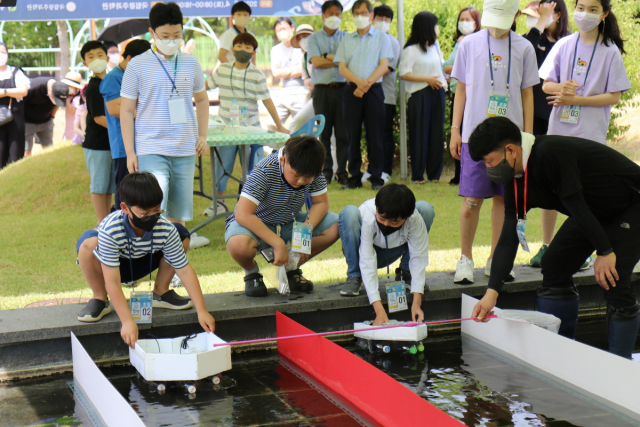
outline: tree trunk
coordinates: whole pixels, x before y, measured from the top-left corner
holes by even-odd
[[[59,42],[60,50],[60,54],[58,58],[60,70],[59,73],[58,78],[62,78],[69,72],[70,64],[70,45],[67,26],[66,21],[57,21],[57,34]]]

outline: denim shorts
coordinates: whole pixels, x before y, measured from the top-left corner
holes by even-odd
[[[128,259],[130,258],[120,257],[119,261],[120,263],[119,268],[122,283],[126,283],[138,280],[143,278],[159,268],[160,263],[163,257],[163,251],[158,251],[152,254],[147,254],[140,258]],[[81,235],[76,244],[76,252],[78,253],[81,245],[87,238],[98,237],[98,231],[93,229],[86,231]],[[182,242],[191,236],[186,227],[179,223],[173,223],[179,234]]]
[[[267,243],[262,240],[249,230],[238,224],[235,220],[228,224],[225,234],[225,243],[233,236],[238,235],[246,235],[258,242],[258,246],[257,250],[261,251],[270,247]],[[327,230],[333,225],[338,222],[339,217],[336,213],[328,212],[322,220],[312,231],[312,236],[318,236]],[[293,221],[287,224],[281,225],[280,237],[287,243],[291,241]],[[300,211],[296,217],[296,221],[301,223],[306,220],[307,213]],[[276,233],[277,226],[269,224],[265,224],[272,232]]]
[[[174,157],[159,155],[143,155],[138,157],[138,166],[140,171],[144,171],[152,173],[158,181],[164,195],[161,206],[165,216],[174,219],[184,221],[189,221],[193,219],[193,197],[195,165],[195,156],[178,157]]]
[[[101,194],[113,194],[116,190],[114,164],[109,150],[94,150],[84,148],[83,150],[88,171],[91,179],[90,188],[90,193]]]

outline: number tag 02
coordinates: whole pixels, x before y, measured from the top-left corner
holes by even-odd
[[[312,227],[301,224],[294,222],[292,233],[292,251],[304,254],[311,254]]]
[[[517,226],[517,235],[520,243],[523,250],[527,252],[530,252],[526,238],[526,219],[518,219]]]
[[[581,110],[581,106],[566,105],[562,107],[560,121],[561,123],[577,124],[579,120]]]
[[[130,298],[130,308],[133,318],[136,323],[152,323],[152,309],[153,293],[150,291],[132,291]]]
[[[509,96],[507,95],[492,94],[490,97],[488,106],[487,111],[487,117],[506,117],[509,103]]]
[[[387,284],[386,287],[387,298],[389,313],[406,310],[408,309],[406,292],[405,288],[405,284],[402,282],[396,282],[393,284]]]

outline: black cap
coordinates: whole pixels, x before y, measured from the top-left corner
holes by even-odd
[[[67,84],[57,81],[52,85],[52,91],[53,99],[56,105],[60,107],[66,107],[66,100],[69,95],[69,87]]]

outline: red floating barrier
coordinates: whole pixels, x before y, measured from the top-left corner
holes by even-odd
[[[337,399],[366,422],[374,426],[395,427],[419,426],[424,427],[446,427],[451,426],[460,427],[464,424],[434,406],[385,373],[336,344],[321,336],[314,336],[309,338],[278,341],[278,353],[301,371],[311,380],[329,392]],[[278,337],[307,334],[314,332],[276,311],[276,325]]]

